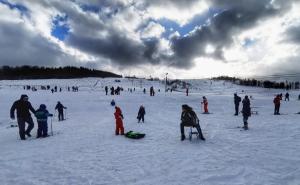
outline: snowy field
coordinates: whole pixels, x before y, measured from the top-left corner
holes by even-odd
[[[280,112],[285,114],[278,116],[273,116],[273,102],[274,94],[285,93],[285,91],[246,87],[233,85],[229,83],[195,80],[189,81],[194,85],[188,96],[180,92],[164,93],[164,84],[157,82],[138,80],[134,81],[123,79],[118,83],[111,79],[85,78],[87,79],[52,80],[0,81],[0,185],[126,185],[266,185],[300,185],[300,115],[295,113],[300,111],[300,101],[296,100],[300,91],[290,91],[291,98],[289,102],[282,101]],[[46,104],[49,111],[54,114],[54,107],[59,100],[67,107],[67,121],[58,122],[56,116],[53,120],[54,136],[40,139],[33,137],[24,141],[19,140],[18,129],[8,127],[16,122],[9,119],[9,111],[12,104],[15,100],[19,99],[21,94],[27,94],[32,104],[36,110],[42,103]],[[182,104],[188,104],[193,107],[200,119],[200,123],[206,139],[205,143],[197,139],[180,141],[180,131],[179,127]],[[252,95],[251,106],[260,113],[249,118],[249,131],[242,131],[236,126],[242,126],[242,115],[234,116],[233,94],[235,91],[242,97],[246,94]],[[146,133],[146,137],[140,140],[134,140],[114,135],[115,121],[113,114],[114,109],[109,103],[113,98],[123,111],[125,132],[131,130]],[[53,94],[49,91],[39,90],[35,92],[23,90],[23,85],[57,85],[63,88],[63,92]],[[124,90],[120,96],[105,96],[104,89],[105,85],[123,86]],[[146,110],[145,123],[138,125],[136,117],[140,105],[144,105]],[[213,113],[208,115],[201,114],[202,110],[200,104],[203,96],[207,96],[209,104],[209,111]],[[79,92],[66,92],[66,86],[79,86]],[[149,96],[149,86],[154,86],[157,94],[153,97]],[[37,124],[35,119],[35,127],[31,135],[36,136]],[[126,89],[136,87],[136,91],[131,93]],[[147,88],[147,94],[142,93],[143,86]]]

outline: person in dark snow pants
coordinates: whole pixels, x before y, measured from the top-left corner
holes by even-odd
[[[139,109],[137,119],[138,119],[138,123],[140,123],[141,119],[144,124],[144,115],[146,114],[145,109],[143,105],[141,105]]]
[[[242,127],[246,130],[248,130],[248,119],[251,115],[250,101],[247,95],[246,95],[242,102],[243,106],[242,110],[243,118],[244,126]]]
[[[47,137],[49,136],[48,133],[47,119],[48,117],[52,117],[53,115],[54,114],[50,114],[46,108],[46,106],[45,104],[41,104],[39,108],[35,113],[36,118],[37,118],[38,127],[37,134],[37,138],[43,137]]]
[[[196,128],[199,134],[199,138],[203,140],[205,140],[204,136],[203,136],[201,128],[199,122],[199,120],[196,114],[193,110],[192,108],[185,104],[183,105],[182,106],[181,123],[180,122],[181,139],[182,140],[183,140],[187,137],[185,137],[184,128],[185,126],[190,127],[192,127],[191,126]]]
[[[21,95],[20,99],[14,102],[10,110],[10,115],[11,119],[15,120],[15,115],[14,113],[16,109],[17,111],[17,119],[19,131],[19,133],[21,140],[25,140],[26,139],[25,136],[26,135],[29,137],[31,137],[30,131],[34,128],[34,123],[32,118],[30,112],[35,113],[35,109],[33,108],[31,104],[28,100],[28,96],[24,94],[22,95]],[[28,125],[27,129],[25,131],[25,123],[29,124]]]
[[[235,114],[237,116],[239,112],[239,105],[241,101],[241,97],[238,96],[236,92],[234,95],[235,112],[234,116]]]
[[[61,104],[62,103],[58,101],[57,106],[56,104],[55,110],[58,110],[58,119],[59,121],[63,121],[64,119],[64,109],[66,109],[68,108],[64,106]]]

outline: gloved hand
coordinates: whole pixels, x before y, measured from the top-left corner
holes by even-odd
[[[11,119],[14,120],[16,118],[13,116],[11,116]]]
[[[49,117],[53,117],[53,114],[49,114]]]

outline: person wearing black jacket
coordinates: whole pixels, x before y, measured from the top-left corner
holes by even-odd
[[[66,109],[66,107],[64,107],[58,100],[57,106],[56,104],[55,111],[57,108],[58,112],[58,117],[59,121],[63,121],[64,120],[64,116],[63,109]]]
[[[235,114],[233,114],[237,116],[239,111],[239,105],[241,101],[241,97],[238,96],[237,93],[234,93],[234,98],[235,110]]]
[[[185,139],[184,128],[186,126],[191,127],[196,127],[197,130],[199,134],[199,138],[202,140],[205,140],[204,136],[203,136],[201,128],[199,122],[199,120],[196,114],[193,110],[192,108],[185,104],[183,105],[182,106],[181,122],[180,124],[181,136],[181,140],[183,140]]]
[[[141,105],[139,109],[137,119],[138,119],[138,123],[140,123],[141,119],[144,124],[144,115],[146,114],[145,109],[143,105]]]
[[[250,101],[247,95],[246,95],[242,102],[243,106],[242,110],[243,118],[244,126],[242,127],[246,130],[248,130],[248,117],[252,116],[251,115]]]
[[[19,133],[21,140],[25,140],[26,139],[25,136],[26,135],[29,137],[31,137],[30,131],[34,128],[34,123],[30,113],[30,111],[33,113],[37,112],[34,109],[31,104],[28,100],[28,96],[24,94],[22,94],[20,99],[14,102],[10,110],[10,115],[11,119],[15,119],[15,110],[17,110],[17,120],[19,129]],[[29,124],[28,125],[27,129],[25,131],[25,123]]]

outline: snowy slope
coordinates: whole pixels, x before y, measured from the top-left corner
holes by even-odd
[[[288,115],[273,116],[273,94],[285,92],[283,91],[237,86],[227,83],[196,80],[189,81],[193,86],[188,97],[183,93],[178,92],[168,93],[163,92],[165,85],[158,82],[142,80],[131,80],[121,79],[120,84],[113,79],[85,78],[87,79],[52,80],[0,81],[0,147],[0,185],[18,184],[27,185],[90,185],[123,184],[150,185],[154,184],[175,185],[187,184],[220,185],[300,185],[300,132],[299,115],[293,113],[300,111],[300,102],[296,100],[299,92],[295,91],[290,92],[292,99],[288,102],[282,102],[281,112]],[[36,108],[42,103],[46,104],[49,111],[53,113],[57,101],[61,101],[67,108],[67,120],[63,122],[58,122],[56,117],[53,120],[54,137],[39,139],[32,138],[25,141],[19,140],[18,128],[6,128],[11,124],[16,124],[9,117],[9,109],[13,102],[24,93],[28,94],[30,103]],[[194,108],[200,119],[200,123],[207,141],[191,140],[180,141],[179,127],[181,107],[185,102]],[[242,125],[242,116],[234,117],[233,92],[238,92],[242,97],[246,94],[254,96],[251,103],[260,113],[249,118],[250,131],[240,131],[236,126]],[[117,104],[123,110],[125,131],[134,130],[146,133],[146,138],[139,140],[131,140],[124,137],[114,135],[115,121],[113,116],[114,108],[110,106],[111,99],[115,99]],[[64,87],[64,91],[60,93],[53,93],[39,90],[35,92],[23,90],[23,85],[49,85]],[[105,96],[104,85],[122,86],[125,91],[121,92],[121,96]],[[207,96],[209,103],[209,110],[214,114],[202,115],[200,104],[202,96]],[[136,119],[138,108],[142,104],[146,107],[145,124],[138,124]],[[79,86],[79,92],[67,92],[65,87],[74,85]],[[156,97],[149,97],[149,86],[154,86],[156,93]],[[135,87],[136,91],[131,93],[126,90]],[[141,93],[145,86],[148,94]],[[32,134],[36,135],[36,124]],[[159,94],[156,89],[162,89]]]

